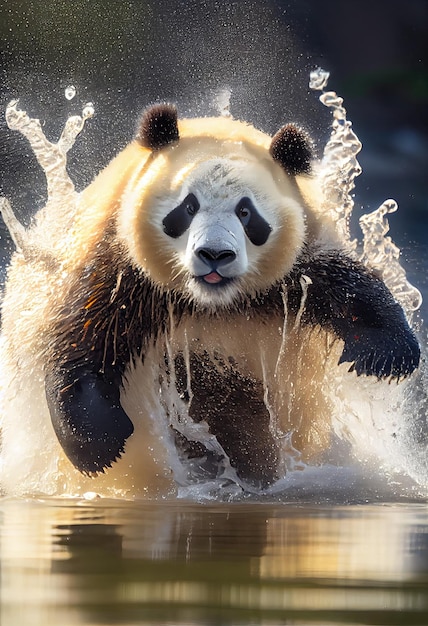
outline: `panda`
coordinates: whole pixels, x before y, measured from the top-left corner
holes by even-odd
[[[9,492],[80,493],[91,490],[101,494],[160,495],[173,492],[180,480],[177,459],[197,468],[196,477],[232,476],[244,489],[266,489],[286,473],[290,449],[304,462],[320,459],[331,441],[331,377],[346,366],[353,375],[400,381],[418,367],[421,350],[402,310],[378,276],[343,252],[303,184],[310,179],[314,152],[310,137],[301,128],[289,123],[271,137],[248,124],[228,117],[179,119],[174,105],[162,104],[150,106],[141,117],[134,139],[80,195],[75,208],[48,207],[40,211],[10,265],[3,304],[0,360],[3,372],[2,461],[2,488]]]

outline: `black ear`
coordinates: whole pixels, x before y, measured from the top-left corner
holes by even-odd
[[[292,124],[287,124],[278,131],[271,140],[270,153],[274,160],[278,161],[288,174],[292,175],[303,174],[308,174],[311,169],[311,162],[313,158],[313,154],[312,141],[307,133],[302,129]]]
[[[136,136],[137,141],[144,147],[154,150],[160,149],[179,140],[179,135],[177,123],[177,111],[175,106],[170,104],[157,104],[150,107],[144,112],[140,121]]]

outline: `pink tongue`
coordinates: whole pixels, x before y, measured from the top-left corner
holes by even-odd
[[[217,272],[213,272],[209,274],[204,276],[204,280],[209,283],[211,284],[215,284],[221,282],[222,280],[222,276],[220,276]]]

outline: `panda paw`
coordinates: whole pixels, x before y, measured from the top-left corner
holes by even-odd
[[[126,440],[133,432],[133,424],[120,405],[119,396],[114,387],[97,374],[87,373],[76,378],[70,383],[67,376],[58,376],[58,372],[54,371],[46,375],[46,395],[54,429],[66,455],[76,468],[85,475],[93,475],[103,472],[122,456]]]
[[[355,371],[358,376],[362,375],[375,376],[379,379],[388,378],[399,380],[408,376],[418,367],[420,359],[420,349],[417,339],[410,329],[397,336],[388,335],[376,328],[366,329],[360,334],[354,334],[345,340],[345,345],[339,363],[351,363],[350,372]]]

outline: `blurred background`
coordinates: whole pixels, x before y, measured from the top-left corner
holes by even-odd
[[[400,211],[390,217],[391,235],[400,248],[410,280],[426,293],[428,257],[428,128],[427,117],[428,89],[428,0],[346,0],[236,0],[231,2],[188,0],[3,0],[0,7],[0,194],[9,197],[23,222],[45,202],[44,180],[24,138],[6,128],[3,109],[11,99],[20,98],[20,107],[41,120],[48,138],[56,141],[67,115],[80,112],[86,101],[94,102],[96,112],[69,155],[69,171],[79,190],[131,139],[139,112],[149,103],[168,100],[178,104],[181,116],[215,114],[222,91],[231,90],[231,112],[271,134],[289,120],[303,125],[314,136],[320,155],[329,134],[330,114],[308,88],[309,72],[319,65],[331,73],[328,87],[343,96],[348,115],[364,147],[359,158],[364,173],[356,180],[355,217],[377,208],[389,196],[397,200]],[[63,94],[67,85],[75,85],[76,96],[68,101]],[[7,254],[11,243],[0,225],[1,243]],[[354,234],[359,237],[356,221]]]

